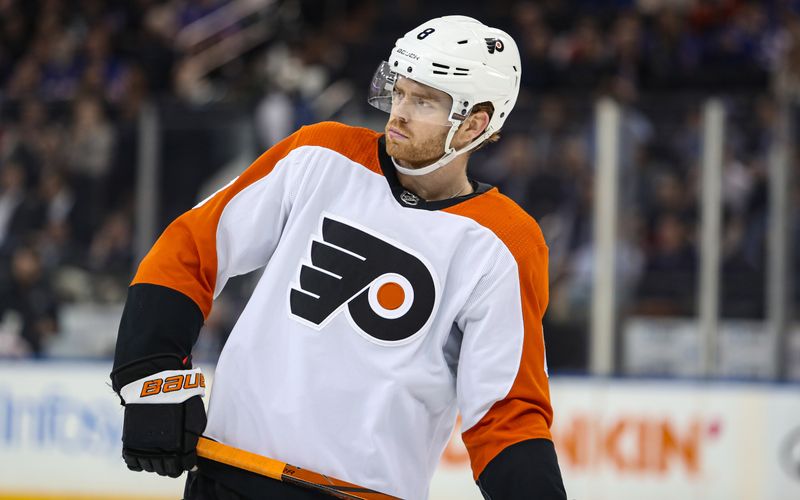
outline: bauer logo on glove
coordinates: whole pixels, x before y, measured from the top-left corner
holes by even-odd
[[[199,368],[191,370],[166,370],[130,383],[123,387],[120,393],[126,404],[147,404],[180,403],[196,395],[205,396],[205,379]]]
[[[192,370],[167,370],[144,378],[131,383],[122,388],[121,395],[126,404],[134,403],[143,404],[172,403],[179,403],[195,395],[205,396],[205,379],[199,368]]]

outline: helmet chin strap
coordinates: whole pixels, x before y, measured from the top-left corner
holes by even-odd
[[[397,171],[405,175],[414,176],[421,176],[429,174],[448,164],[457,157],[473,149],[482,143],[487,137],[491,135],[491,131],[487,128],[482,135],[460,150],[455,150],[451,145],[452,138],[460,125],[460,122],[451,121],[452,124],[447,136],[445,146],[445,154],[438,160],[430,165],[420,168],[415,169],[400,166],[392,157],[392,159]]]

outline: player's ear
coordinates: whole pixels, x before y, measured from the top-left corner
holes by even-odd
[[[488,125],[490,120],[489,114],[484,110],[472,112],[464,121],[459,128],[462,141],[465,145],[470,143],[482,134]]]

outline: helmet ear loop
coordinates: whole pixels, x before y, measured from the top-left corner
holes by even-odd
[[[461,154],[468,152],[475,148],[479,145],[493,133],[491,120],[482,134],[474,139],[473,141],[458,151],[451,145],[452,140],[457,130],[465,122],[462,120],[458,120],[450,117],[451,126],[445,144],[445,154],[443,158],[447,157],[456,153]]]
[[[445,155],[451,154],[457,151],[452,146],[452,140],[456,132],[460,126],[462,122],[452,119],[450,119],[451,125],[450,129],[446,138],[444,149]]]

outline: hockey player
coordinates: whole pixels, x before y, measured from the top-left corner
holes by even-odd
[[[549,428],[552,418],[541,320],[548,302],[547,247],[537,223],[495,188],[470,180],[465,173],[470,152],[496,137],[518,98],[521,69],[517,46],[508,34],[461,15],[432,19],[400,38],[372,82],[368,102],[390,114],[383,134],[330,122],[304,127],[264,153],[234,181],[171,223],[142,262],[130,287],[118,337],[112,381],[124,403],[123,457],[129,468],[176,477],[187,469],[186,499],[233,498],[306,499],[322,495],[196,456],[195,449],[200,434],[213,440],[406,499],[427,499],[429,483],[459,412],[474,477],[485,498],[495,500],[566,499]],[[264,267],[263,275],[227,341],[217,365],[206,423],[201,373],[191,367],[190,352],[214,299],[230,277]]]

